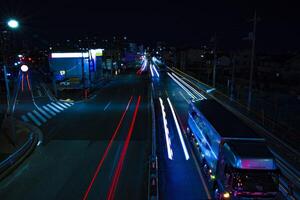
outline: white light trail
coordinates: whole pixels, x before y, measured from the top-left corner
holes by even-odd
[[[163,101],[159,96],[159,99],[161,107],[162,114],[164,127],[165,137],[166,142],[167,146],[168,159],[173,160],[173,152],[171,148],[171,141],[169,135],[169,130],[167,126],[166,114],[164,108]]]
[[[210,150],[215,158],[216,160],[217,158],[217,157],[215,153],[210,145],[207,140],[205,136],[204,136],[202,131],[198,126],[191,114],[189,114],[190,117],[194,123],[196,127],[199,131],[200,135],[201,134],[203,140],[204,138],[205,142],[208,146]]]
[[[189,158],[189,154],[186,147],[182,134],[181,130],[179,126],[179,124],[177,118],[175,114],[175,112],[173,108],[172,104],[169,98],[167,98],[167,100],[171,109],[171,110],[173,117],[174,120],[176,125],[177,130],[180,140],[184,153],[186,160],[189,160],[190,156]]]
[[[159,74],[155,66],[155,65],[156,64],[152,65],[155,72],[158,78],[159,78]]]
[[[151,76],[154,77],[153,71],[152,68],[152,64],[150,64],[150,68]]]
[[[192,98],[195,100],[196,98],[197,100],[196,96],[195,96],[184,86],[177,80],[169,73],[167,73],[182,89]]]
[[[206,97],[204,97],[201,93],[196,90],[191,86],[188,84],[175,74],[173,73],[171,74],[175,77],[182,83],[187,87],[201,98],[201,100],[204,99],[206,99]]]

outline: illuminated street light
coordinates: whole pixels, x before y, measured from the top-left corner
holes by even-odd
[[[21,68],[22,73],[23,72],[27,72],[29,68],[28,67],[27,65],[22,65]]]
[[[18,21],[14,19],[9,19],[11,20],[8,20],[7,24],[10,28],[15,29],[19,27],[19,22]]]

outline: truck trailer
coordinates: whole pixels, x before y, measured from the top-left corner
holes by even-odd
[[[189,107],[187,133],[192,142],[203,171],[207,178],[208,182],[211,187],[213,195],[217,199],[273,199],[277,197],[279,192],[279,172],[275,160],[266,143],[265,139],[256,134],[254,130],[246,123],[213,99],[199,101],[190,103]]]

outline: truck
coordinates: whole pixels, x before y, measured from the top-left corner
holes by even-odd
[[[206,177],[212,193],[215,199],[274,199],[278,197],[279,193],[279,171],[275,159],[267,145],[265,139],[259,136],[253,128],[246,122],[239,118],[222,105],[213,99],[207,99],[205,100],[190,102],[187,121],[187,135],[192,143],[202,170]]]

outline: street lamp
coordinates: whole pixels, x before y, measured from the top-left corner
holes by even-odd
[[[29,68],[28,67],[27,65],[22,65],[21,67],[21,71],[25,73],[26,72],[27,72]]]
[[[3,67],[4,76],[6,89],[7,101],[7,113],[9,113],[10,109],[10,94],[8,82],[7,77],[7,73],[6,66],[7,62],[5,54],[6,42],[7,39],[6,38],[5,34],[8,34],[8,31],[6,30],[0,31],[4,33],[0,35],[2,36],[3,34],[3,39],[1,38],[3,41],[2,45],[1,45],[0,49],[2,53]],[[7,28],[12,29],[18,29],[19,27],[19,22],[15,19],[11,18],[7,20],[6,24]]]
[[[7,22],[8,27],[14,29],[15,29],[19,27],[19,22],[17,20],[13,19],[9,19]]]

